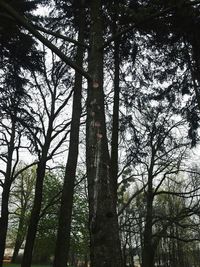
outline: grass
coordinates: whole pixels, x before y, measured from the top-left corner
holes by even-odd
[[[19,264],[9,263],[5,263],[4,262],[3,267],[19,267],[22,265]],[[31,265],[31,267],[52,267],[49,265]]]

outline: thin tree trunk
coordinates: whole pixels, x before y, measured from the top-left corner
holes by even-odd
[[[117,186],[118,178],[118,141],[119,121],[119,92],[120,94],[119,75],[120,64],[119,53],[119,40],[115,40],[114,43],[114,93],[113,114],[112,129],[111,150],[111,172],[113,187],[113,192],[115,195],[116,200],[116,204],[115,204],[117,207],[117,190],[118,184]],[[116,17],[115,15],[113,19],[114,21],[113,30],[113,34],[116,34],[117,30],[116,21]]]
[[[8,226],[8,214],[9,214],[8,210],[9,194],[10,190],[10,186],[6,186],[6,184],[4,184],[1,203],[1,210],[0,227],[0,267],[2,267],[3,263],[3,260],[6,243],[6,239]]]
[[[89,201],[90,242],[91,262],[91,267],[121,267],[122,265],[117,216],[116,209],[116,195],[114,192],[112,184],[112,178],[110,174],[110,161],[108,149],[108,142],[106,132],[105,112],[104,107],[103,76],[103,51],[98,47],[101,47],[103,42],[102,34],[101,1],[99,0],[90,1],[91,21],[91,25],[90,44],[91,48],[89,58],[89,72],[93,80],[89,82],[87,104],[86,150],[87,170]]]
[[[11,175],[12,171],[12,161],[15,143],[15,137],[16,131],[15,126],[16,128],[15,122],[16,121],[12,120],[12,124],[10,140],[8,148],[7,164],[6,169],[5,178],[3,186],[2,198],[1,203],[1,208],[0,227],[0,267],[2,267],[5,248],[6,244],[6,240],[8,225],[8,220],[9,212],[8,207],[9,201],[10,189],[12,181]]]
[[[61,199],[61,203],[59,219],[58,228],[57,238],[55,252],[54,267],[63,267],[67,266],[68,259],[69,255],[70,239],[71,221],[72,213],[73,200],[76,171],[78,155],[79,139],[79,131],[81,112],[81,101],[82,81],[82,77],[76,70],[75,77],[74,94],[73,101],[72,116],[70,137],[69,146],[68,158],[66,166],[65,173],[63,189]],[[79,16],[79,36],[78,41],[83,43],[84,39],[84,27],[85,22],[83,9],[81,9]],[[77,57],[76,64],[80,66],[83,64],[84,49],[81,45],[77,49]]]
[[[24,240],[27,227],[25,219],[25,208],[27,207],[24,207],[24,209],[20,216],[19,224],[18,226],[17,235],[15,243],[14,252],[13,251],[12,261],[13,263],[16,262],[17,257],[20,249]]]
[[[153,217],[153,201],[154,197],[153,192],[153,175],[152,177],[153,171],[154,158],[155,154],[152,146],[152,150],[151,161],[150,166],[148,170],[148,188],[146,198],[146,217],[144,231],[143,249],[142,254],[142,267],[154,267],[155,253],[155,249],[153,243],[152,235]]]
[[[23,267],[31,267],[33,249],[37,231],[38,223],[39,221],[41,208],[43,191],[43,182],[45,174],[46,164],[46,159],[47,153],[45,153],[42,157],[42,158],[39,164],[38,163],[36,182],[35,191],[33,208],[32,209],[30,218],[28,230],[26,240],[23,257],[21,265]],[[45,152],[48,150],[47,148]]]
[[[35,240],[38,226],[38,224],[40,217],[40,213],[42,204],[43,192],[43,184],[45,176],[46,166],[46,165],[48,158],[48,153],[52,139],[51,140],[53,129],[53,125],[55,117],[55,96],[56,98],[55,91],[52,95],[52,99],[50,115],[48,125],[47,131],[44,143],[42,147],[42,151],[40,159],[37,166],[36,179],[35,191],[32,211],[31,212],[29,224],[26,239],[23,257],[22,260],[21,267],[31,267],[32,257]]]

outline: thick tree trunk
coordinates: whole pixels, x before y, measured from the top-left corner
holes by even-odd
[[[152,240],[152,203],[150,199],[147,208],[147,213],[145,226],[144,233],[144,245],[142,255],[142,267],[154,267],[154,263],[155,251]]]
[[[43,155],[42,159],[38,165],[37,172],[36,182],[34,200],[33,208],[32,209],[29,224],[28,229],[25,246],[24,251],[24,253],[21,265],[23,267],[31,267],[32,256],[34,244],[36,236],[39,219],[40,215],[42,199],[43,189],[43,182],[45,174],[46,164],[46,152],[45,155]]]
[[[146,229],[144,237],[144,246],[142,256],[142,267],[154,267],[155,254],[155,250],[152,244],[151,240],[151,236],[150,229]]]
[[[103,78],[103,53],[100,48],[103,42],[102,33],[101,10],[101,0],[95,0],[90,3],[91,10],[91,32],[90,41],[91,49],[89,57],[89,72],[93,80],[89,82],[87,104],[87,118],[86,141],[87,179],[88,177],[89,203],[89,212],[91,251],[91,267],[121,267],[122,265],[120,244],[118,226],[118,220],[116,210],[116,195],[113,189],[112,178],[110,174],[110,161],[108,149],[108,142],[106,134],[106,129],[104,105]]]
[[[78,156],[79,138],[79,129],[81,113],[81,101],[82,81],[82,77],[76,70],[75,77],[74,94],[73,101],[72,116],[70,137],[69,146],[68,158],[66,166],[62,195],[61,200],[61,204],[58,229],[56,245],[55,252],[54,267],[63,267],[67,266],[68,258],[69,255],[70,239],[71,222],[73,201],[75,179],[77,163]],[[84,39],[84,14],[82,9],[79,15],[79,36],[78,41],[83,43]],[[77,58],[76,63],[80,66],[82,66],[83,62],[84,49],[81,45],[77,49]]]

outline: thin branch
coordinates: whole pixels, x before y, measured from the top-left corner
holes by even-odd
[[[40,31],[44,33],[46,33],[51,35],[57,38],[59,38],[72,43],[78,46],[81,46],[87,49],[90,49],[90,46],[84,43],[82,43],[78,41],[66,36],[61,34],[58,32],[54,32],[50,30],[49,30],[37,25],[34,25],[35,28]]]
[[[177,196],[182,197],[186,197],[186,195],[190,195],[190,194],[194,193],[200,189],[200,187],[196,188],[193,190],[186,192],[180,192],[166,191],[162,190],[164,191],[160,191],[156,192],[156,195],[164,194],[168,194]]]
[[[44,207],[40,214],[40,219],[46,214],[49,208],[57,203],[58,203],[59,199],[60,201],[62,190],[61,190],[54,196],[53,196],[49,203]]]
[[[25,167],[21,169],[17,172],[15,174],[13,177],[14,179],[26,170],[33,166],[37,164],[39,162],[34,162],[30,164],[25,166]]]

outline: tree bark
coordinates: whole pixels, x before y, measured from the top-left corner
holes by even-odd
[[[41,160],[38,165],[37,172],[36,182],[34,199],[33,206],[31,213],[28,229],[26,240],[23,257],[21,265],[23,267],[31,267],[33,249],[37,231],[38,223],[39,221],[41,208],[43,191],[43,183],[45,175],[46,166],[47,154],[48,149],[46,147],[45,152],[42,156]]]
[[[6,165],[5,179],[3,184],[3,188],[1,204],[1,208],[0,227],[0,267],[2,267],[3,263],[4,253],[6,244],[6,240],[8,225],[8,220],[9,212],[8,207],[9,201],[10,189],[12,181],[11,172],[12,174],[12,164],[13,154],[15,147],[15,142],[16,128],[15,120],[11,118],[12,124],[10,140],[8,147],[7,166]]]
[[[61,199],[61,203],[58,229],[56,245],[55,252],[54,267],[63,267],[67,266],[69,254],[70,242],[71,221],[72,215],[72,211],[74,190],[77,162],[78,157],[79,137],[79,131],[81,112],[81,105],[82,81],[82,77],[76,70],[75,76],[74,95],[73,99],[72,116],[70,137],[69,146],[68,158],[66,166],[65,173],[63,189]],[[79,35],[78,42],[83,44],[84,40],[84,34],[85,22],[83,8],[79,14]],[[77,54],[76,65],[83,66],[84,47],[80,46],[77,49]]]
[[[108,142],[106,132],[105,112],[104,107],[103,76],[103,50],[98,48],[102,47],[103,41],[101,10],[101,0],[95,0],[90,3],[91,20],[90,45],[91,48],[89,58],[89,73],[93,80],[89,82],[88,88],[87,109],[86,144],[87,175],[88,181],[89,205],[90,240],[91,267],[121,267],[122,265],[120,244],[118,226],[118,220],[116,210],[116,195],[113,189],[112,182],[112,178],[110,174],[110,159],[108,149]]]
[[[6,240],[8,225],[8,214],[9,214],[8,210],[9,194],[10,190],[10,186],[9,185],[7,186],[4,184],[2,196],[1,210],[0,227],[0,267],[4,266],[3,265],[3,261],[5,248],[6,244]]]
[[[147,210],[146,221],[145,225],[144,234],[144,245],[142,253],[142,267],[154,267],[155,249],[153,245],[152,238],[152,200],[149,198],[148,197]]]
[[[150,166],[148,170],[148,186],[146,198],[146,217],[144,231],[144,235],[142,257],[142,267],[154,267],[155,253],[155,248],[153,242],[152,234],[153,218],[153,201],[154,197],[153,192],[153,178],[152,174],[153,174],[154,155],[153,147],[152,149],[152,153]]]
[[[114,44],[114,93],[113,114],[112,129],[111,150],[111,173],[113,186],[113,190],[115,195],[116,206],[117,206],[117,202],[118,174],[118,141],[119,121],[119,95],[120,91],[119,80],[119,71],[120,67],[119,50],[119,41],[115,39]],[[116,21],[116,16],[114,16],[113,34],[115,34],[117,30]]]

